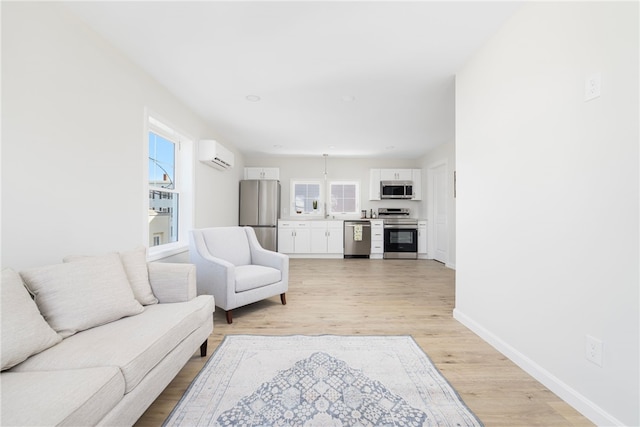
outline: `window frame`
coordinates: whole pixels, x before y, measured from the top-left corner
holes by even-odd
[[[153,261],[188,251],[188,231],[192,228],[193,218],[194,156],[194,139],[168,121],[153,112],[145,111],[143,176],[144,182],[143,213],[144,211],[143,245],[148,248],[147,260]],[[173,193],[178,195],[178,241],[150,247],[149,210],[149,194],[151,190],[159,190],[165,192]],[[149,137],[150,131],[176,144],[175,157],[174,188],[170,189],[151,186],[149,182]]]

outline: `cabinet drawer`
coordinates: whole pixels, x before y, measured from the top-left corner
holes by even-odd
[[[371,253],[378,253],[382,254],[384,251],[384,247],[382,243],[372,242],[371,249]]]

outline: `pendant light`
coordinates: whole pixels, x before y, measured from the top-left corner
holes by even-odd
[[[323,154],[324,160],[324,174],[323,174],[325,182],[327,179],[327,160],[328,154]]]

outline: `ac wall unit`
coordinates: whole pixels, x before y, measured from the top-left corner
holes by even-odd
[[[226,170],[234,167],[234,154],[215,140],[201,140],[199,144],[199,160],[204,163],[219,170]]]

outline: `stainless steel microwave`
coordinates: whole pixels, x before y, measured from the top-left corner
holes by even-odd
[[[380,183],[381,189],[380,193],[381,199],[413,199],[413,181],[381,181]]]

